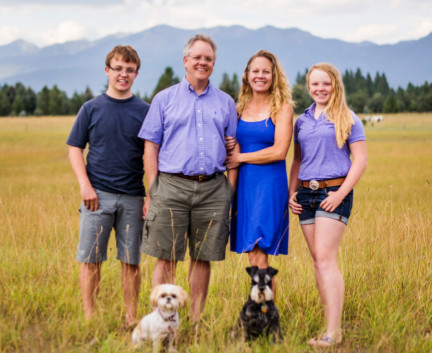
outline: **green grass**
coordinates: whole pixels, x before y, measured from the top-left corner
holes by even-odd
[[[115,259],[115,243],[110,240],[109,259],[102,267],[102,284],[94,320],[85,323],[82,312],[78,278],[79,266],[75,259],[78,231],[80,197],[77,183],[68,162],[65,141],[74,120],[71,116],[47,118],[0,118],[0,352],[131,352],[130,335],[122,330],[124,314],[120,284],[120,265]],[[355,191],[355,202],[352,216],[345,232],[339,255],[340,265],[345,279],[346,291],[343,321],[344,340],[337,352],[432,352],[432,198],[432,114],[400,114],[385,116],[383,122],[366,128],[368,143],[369,166]],[[213,263],[209,295],[203,317],[200,340],[196,341],[187,318],[187,309],[181,312],[183,322],[178,350],[182,352],[307,352],[312,351],[304,342],[319,333],[323,325],[323,318],[314,279],[312,262],[296,218],[291,216],[290,235],[290,255],[271,258],[271,265],[279,269],[277,304],[280,310],[284,341],[281,345],[270,346],[263,340],[250,345],[230,340],[229,334],[249,290],[249,280],[244,268],[248,265],[247,256],[228,253],[226,262]],[[142,278],[139,311],[140,317],[151,310],[148,303],[154,259],[145,256],[141,262]],[[178,265],[178,283],[187,289],[187,262]],[[151,344],[141,350],[150,353]]]

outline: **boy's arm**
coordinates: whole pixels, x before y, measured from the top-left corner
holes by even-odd
[[[73,170],[77,178],[80,187],[81,197],[83,201],[86,208],[91,211],[94,211],[98,209],[98,199],[95,191],[91,184],[86,171],[83,153],[83,149],[73,146],[69,146],[69,159]]]

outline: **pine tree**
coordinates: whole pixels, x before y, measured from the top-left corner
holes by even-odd
[[[396,99],[395,96],[391,95],[389,95],[385,100],[383,106],[383,112],[386,113],[395,113],[399,112],[399,107]]]
[[[162,90],[180,82],[179,78],[175,76],[174,75],[173,69],[170,67],[166,67],[165,71],[164,72],[160,77],[156,86],[150,98],[150,102],[153,99],[156,94]]]
[[[38,93],[37,100],[37,108],[39,111],[41,116],[42,115],[49,115],[50,110],[49,109],[50,95],[50,91],[48,87],[44,86],[40,92]]]
[[[2,90],[0,90],[0,116],[6,116],[10,115],[11,111],[11,105],[8,98]]]
[[[238,79],[236,74],[234,73],[232,78],[231,80],[229,76],[226,72],[223,75],[222,81],[219,87],[221,90],[228,94],[235,100],[237,100],[238,96],[239,88],[240,90]]]
[[[49,94],[49,114],[52,115],[61,115],[66,113],[65,105],[64,96],[63,92],[58,89],[57,85],[54,85]]]
[[[26,113],[24,109],[24,104],[22,99],[20,96],[16,96],[12,104],[12,115],[16,116],[21,115],[26,115]]]

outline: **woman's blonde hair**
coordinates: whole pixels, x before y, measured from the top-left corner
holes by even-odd
[[[351,113],[346,102],[344,86],[341,74],[335,66],[329,63],[324,62],[316,64],[310,68],[306,78],[307,80],[307,86],[309,90],[310,76],[314,69],[320,70],[325,72],[330,76],[333,91],[331,97],[324,110],[326,118],[333,123],[335,127],[336,141],[339,148],[343,146],[350,134],[351,128],[354,123]]]
[[[248,80],[248,75],[252,63],[256,58],[261,57],[267,58],[272,64],[272,83],[270,89],[270,111],[269,116],[275,117],[276,114],[281,111],[283,103],[288,103],[292,107],[296,106],[291,96],[291,89],[283,69],[275,55],[266,50],[260,50],[249,59],[242,78],[242,85],[239,93],[237,106],[237,110],[240,116],[252,97],[252,89]]]

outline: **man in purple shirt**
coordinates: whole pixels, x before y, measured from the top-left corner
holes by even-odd
[[[225,259],[225,252],[229,231],[229,210],[234,190],[235,171],[227,171],[228,178],[224,176],[226,155],[225,144],[225,136],[235,136],[237,121],[235,104],[231,97],[210,84],[209,78],[212,73],[216,57],[216,46],[210,37],[197,34],[185,44],[183,60],[186,72],[185,78],[178,84],[164,90],[155,96],[138,136],[145,140],[144,168],[149,189],[143,209],[145,220],[141,250],[144,253],[158,258],[153,274],[152,284],[154,288],[158,284],[175,282],[176,262],[184,260],[187,244],[191,260],[188,277],[191,295],[191,315],[193,321],[198,321],[204,307],[210,278],[210,261],[220,261]]]

